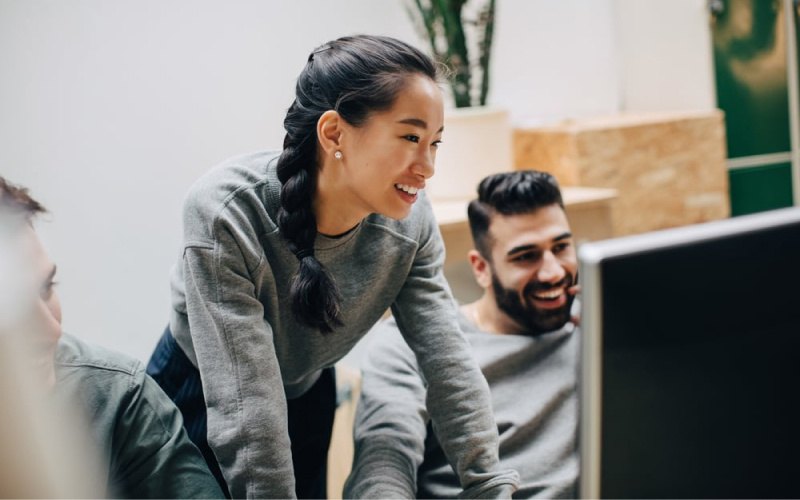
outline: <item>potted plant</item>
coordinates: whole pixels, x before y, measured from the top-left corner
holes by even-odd
[[[455,107],[485,106],[489,90],[491,54],[495,20],[495,0],[484,0],[482,4],[478,5],[471,16],[464,10],[470,0],[413,0],[413,8],[408,8],[409,14],[428,42],[436,59],[447,66],[452,73],[451,89]]]
[[[511,144],[511,128],[508,109],[487,105],[490,87],[490,66],[495,28],[495,0],[406,0],[407,11],[422,37],[428,44],[433,57],[449,69],[449,87],[454,107],[446,109],[443,143],[437,154],[436,174],[427,184],[426,191],[433,201],[465,200],[473,198],[478,181],[487,175],[512,169]]]

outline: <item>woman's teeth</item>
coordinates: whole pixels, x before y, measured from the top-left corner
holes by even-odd
[[[401,184],[395,184],[396,188],[405,192],[411,195],[413,195],[417,193],[418,192],[418,188]]]

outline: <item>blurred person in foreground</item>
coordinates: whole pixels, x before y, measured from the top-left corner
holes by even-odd
[[[20,274],[33,272],[34,286],[15,291],[23,296],[28,289],[37,296],[19,304],[31,309],[28,321],[14,331],[23,354],[22,366],[27,369],[33,382],[46,390],[56,418],[61,418],[61,411],[76,411],[84,420],[71,431],[89,437],[89,442],[74,450],[76,459],[97,454],[101,458],[98,465],[104,496],[130,498],[222,498],[223,494],[196,446],[188,439],[179,410],[147,374],[142,363],[120,353],[88,345],[77,338],[62,332],[60,302],[55,289],[56,267],[50,259],[33,227],[34,216],[45,212],[44,206],[29,196],[27,189],[15,185],[0,177],[0,213],[5,248],[16,244],[17,254],[25,257]],[[95,473],[94,467],[87,467],[86,475]]]
[[[475,248],[467,254],[475,277],[484,294],[475,302],[460,306],[460,325],[489,384],[494,414],[500,437],[500,468],[516,469],[520,475],[520,486],[512,498],[573,498],[577,497],[578,457],[576,451],[577,415],[576,373],[578,350],[577,317],[572,316],[573,302],[578,291],[576,252],[558,184],[551,175],[535,171],[518,171],[488,176],[478,186],[478,198],[469,204],[468,215]],[[425,410],[427,385],[410,350],[404,345],[393,318],[378,325],[363,368],[362,391],[355,422],[355,449],[354,466],[344,492],[365,481],[391,481],[404,491],[407,498],[455,498],[461,489]],[[364,470],[382,470],[382,478],[366,477]]]

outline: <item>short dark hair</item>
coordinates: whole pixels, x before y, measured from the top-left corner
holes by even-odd
[[[560,188],[555,178],[548,173],[532,170],[519,170],[495,174],[486,177],[477,185],[478,198],[470,202],[468,209],[468,215],[472,237],[475,247],[484,258],[491,260],[491,247],[493,243],[489,234],[489,227],[492,217],[497,214],[510,215],[531,213],[543,207],[557,204],[564,209]]]
[[[47,212],[44,206],[30,196],[27,188],[11,183],[0,175],[0,213],[4,215],[20,216],[30,224],[35,216]]]

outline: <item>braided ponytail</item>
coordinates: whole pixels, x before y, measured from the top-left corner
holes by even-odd
[[[278,224],[292,251],[299,260],[299,270],[290,287],[290,295],[292,299],[292,312],[295,319],[318,329],[323,333],[330,333],[335,326],[341,326],[338,288],[331,274],[314,256],[313,249],[317,226],[311,203],[315,192],[317,174],[316,157],[316,134],[312,137],[306,135],[297,140],[295,136],[300,135],[287,125],[287,134],[285,138],[283,151],[278,161],[277,174],[282,184],[281,193],[281,206],[278,213]],[[286,123],[297,106],[293,104],[287,116]]]
[[[277,173],[281,184],[281,206],[278,212],[278,225],[291,250],[299,260],[299,269],[289,289],[293,315],[296,321],[318,329],[325,334],[342,325],[339,292],[335,279],[315,256],[313,249],[317,228],[312,202],[316,194],[318,171],[317,151],[318,143],[316,129],[319,118],[328,110],[335,110],[351,125],[357,127],[364,124],[372,112],[390,110],[410,75],[421,74],[437,81],[437,69],[432,60],[419,50],[393,38],[361,35],[337,39],[315,50],[308,58],[308,63],[297,79],[295,99],[287,112],[284,124],[286,131],[282,153],[278,160]]]

